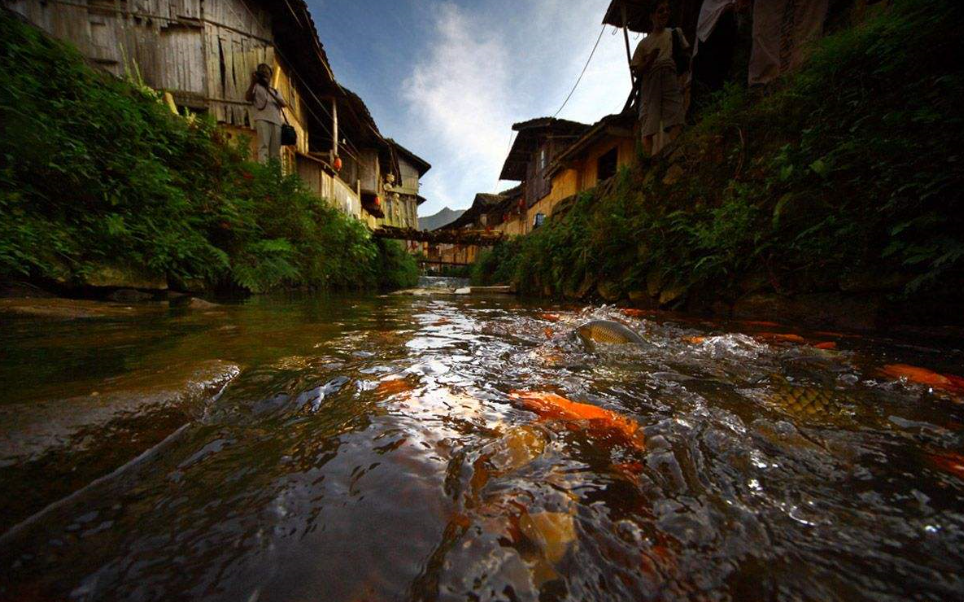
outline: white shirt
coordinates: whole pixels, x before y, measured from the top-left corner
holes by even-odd
[[[252,121],[264,121],[280,125],[285,122],[280,109],[287,105],[286,104],[278,91],[274,88],[269,88],[259,84],[254,87],[251,115]]]
[[[665,28],[661,32],[648,34],[639,42],[632,58],[631,65],[636,66],[641,66],[647,56],[655,50],[659,52],[653,64],[653,68],[664,66],[671,66],[675,67],[672,54],[673,46],[673,29]],[[689,44],[680,30],[680,37],[684,48],[689,48]]]

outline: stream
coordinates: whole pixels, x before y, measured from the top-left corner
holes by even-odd
[[[958,344],[807,330],[762,322],[725,322],[491,295],[399,294],[375,296],[261,296],[203,311],[135,308],[129,316],[71,320],[0,316],[0,600],[110,600],[339,601],[446,600],[830,600],[964,600],[964,407],[960,393],[887,375],[886,366],[903,363],[953,375],[964,375],[964,353]],[[648,340],[647,346],[586,345],[570,333],[589,319],[621,320]],[[558,409],[537,410],[529,398],[556,403],[561,399],[605,409],[603,418],[580,419]]]

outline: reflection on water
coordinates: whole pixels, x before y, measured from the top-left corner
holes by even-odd
[[[964,412],[956,395],[883,377],[879,367],[901,362],[961,374],[961,352],[955,349],[749,324],[717,324],[677,317],[627,316],[615,310],[545,307],[504,298],[387,296],[316,299],[260,298],[207,313],[174,312],[161,318],[63,324],[18,319],[4,323],[0,437],[13,438],[21,421],[40,433],[50,421],[76,429],[29,456],[7,453],[0,464],[0,484],[36,494],[4,498],[5,533],[0,540],[0,598],[96,600],[788,600],[961,599],[964,595],[964,467]],[[650,348],[585,347],[569,332],[590,318],[621,319],[654,344]],[[164,395],[191,367],[215,361],[229,385],[195,387],[193,396]],[[67,492],[59,483],[63,474],[76,474]]]
[[[418,283],[419,288],[442,288],[455,289],[469,286],[470,283],[468,278],[464,278],[437,276],[421,276]]]

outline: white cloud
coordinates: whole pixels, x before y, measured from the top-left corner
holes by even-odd
[[[498,2],[467,8],[447,1],[431,11],[435,16],[433,36],[427,51],[402,85],[402,98],[409,112],[403,138],[414,148],[431,149],[433,168],[423,180],[423,193],[429,200],[419,212],[430,215],[443,207],[466,208],[476,193],[503,189],[512,184],[497,181],[508,148],[512,123],[555,113],[571,89],[586,62],[601,26],[601,19],[609,0],[580,1],[564,0],[512,0],[500,6]],[[559,117],[589,122],[621,109],[629,91],[629,79],[622,34],[611,35],[612,28],[608,28],[580,85]]]
[[[465,206],[472,198],[465,199],[466,182],[478,183],[488,177],[492,187],[505,152],[512,100],[508,47],[498,31],[492,31],[480,26],[475,17],[452,3],[442,4],[435,25],[438,38],[432,45],[427,57],[417,64],[412,75],[403,84],[403,94],[418,128],[408,134],[419,146],[434,147],[442,160],[424,179],[425,191],[437,206]]]
[[[594,56],[582,80],[564,109],[558,116],[578,121],[592,122],[605,115],[621,111],[630,91],[630,78],[622,32],[612,35],[613,28],[606,27]],[[576,58],[580,71],[588,55]]]

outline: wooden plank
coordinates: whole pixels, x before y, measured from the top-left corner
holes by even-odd
[[[332,96],[331,100],[332,130],[332,160],[339,155],[339,132],[338,109],[338,104],[336,99]]]
[[[373,236],[380,238],[435,243],[482,246],[492,246],[505,239],[504,234],[497,232],[491,232],[475,230],[462,230],[458,229],[427,231],[389,226],[383,226],[373,231]]]
[[[625,4],[622,4],[622,10],[623,32],[624,36],[626,53],[629,66],[631,84],[634,88],[636,84],[635,76],[632,70],[632,54],[630,48],[630,44],[628,30],[628,23],[627,8]]]

